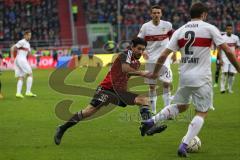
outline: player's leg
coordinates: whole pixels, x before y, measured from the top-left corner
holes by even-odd
[[[233,93],[232,87],[234,82],[235,76],[235,75],[237,72],[237,71],[233,65],[230,65],[230,69],[228,75],[228,91],[229,93]]]
[[[157,96],[156,89],[156,85],[154,84],[150,84],[149,87],[149,99],[152,111],[153,114],[156,114],[157,111],[156,110]]]
[[[155,80],[146,78],[144,79],[145,83],[149,85],[149,100],[151,108],[153,114],[156,114],[156,109],[157,97],[156,88],[157,80]],[[146,70],[152,72],[155,66],[155,64],[153,63],[147,63],[146,62],[145,67]]]
[[[188,109],[189,105],[187,104],[172,104],[168,106],[167,106],[163,109],[156,115],[152,118],[155,124],[156,123],[159,121],[161,121],[168,120],[174,118],[180,113],[184,112]]]
[[[232,86],[233,86],[234,78],[235,78],[234,73],[228,73],[228,91],[229,93],[233,93]]]
[[[222,92],[220,93],[225,93],[226,89],[225,91],[225,85],[227,77],[227,72],[223,72],[221,75],[221,84],[220,88],[221,87],[220,91]]]
[[[24,77],[18,77],[17,85],[17,89],[16,96],[18,98],[24,98],[24,96],[22,94],[22,89]]]
[[[79,122],[89,117],[98,111],[102,106],[107,105],[116,98],[114,94],[111,94],[111,92],[107,92],[103,89],[100,87],[98,87],[95,93],[93,98],[90,103],[85,109],[81,110],[73,115],[67,122],[57,128],[54,138],[55,144],[58,145],[62,142],[61,141],[63,135],[66,131],[66,130],[75,125]]]
[[[192,120],[188,127],[188,130],[183,141],[180,145],[178,151],[178,155],[182,157],[186,157],[187,155],[187,147],[191,140],[196,136],[197,136],[201,129],[204,123],[204,120],[207,115],[207,112],[198,112],[197,110],[196,114]]]
[[[24,64],[23,62],[25,61],[22,61],[19,66],[20,66],[21,70],[27,75],[26,84],[26,90],[25,95],[29,97],[36,97],[37,95],[33,93],[32,94],[31,88],[32,90],[33,78],[32,70],[30,65],[26,60]]]
[[[26,91],[25,95],[29,97],[36,97],[37,95],[33,93],[32,92],[31,90],[33,82],[33,76],[30,72],[30,74],[27,74],[26,85]]]
[[[118,102],[114,102],[112,101],[110,102],[119,106],[124,107],[128,105],[138,105],[140,110],[140,113],[142,120],[146,120],[152,117],[152,116],[149,105],[149,98],[145,96],[136,94],[131,92],[121,91],[115,91],[116,93],[116,95],[120,101]]]
[[[187,155],[187,147],[191,140],[196,136],[197,136],[201,129],[204,123],[204,120],[207,115],[208,111],[213,104],[213,99],[212,84],[208,83],[206,83],[206,84],[200,87],[192,89],[192,94],[193,92],[192,97],[193,103],[195,107],[196,113],[195,117],[192,120],[188,127],[188,130],[185,136],[185,137],[184,141],[180,144],[178,151],[178,155],[181,156],[186,157]]]
[[[139,105],[140,107],[140,112],[142,120],[142,124],[140,127],[140,131],[142,136],[144,136],[149,129],[154,128],[153,132],[147,135],[152,135],[156,133],[159,133],[165,130],[168,127],[165,125],[157,125],[159,126],[155,125],[156,126],[152,125],[145,125],[143,122],[147,121],[147,120],[152,118],[151,113],[149,109],[149,104],[148,106],[149,101],[147,97],[143,96],[137,96],[134,101],[136,105]]]
[[[171,119],[177,116],[178,114],[187,110],[189,106],[191,95],[191,90],[186,87],[182,87],[184,88],[179,88],[175,95],[173,101],[176,103],[165,107],[158,113],[150,119],[146,120],[148,121],[143,122],[143,125],[148,126],[148,128],[149,128],[155,124],[159,121],[163,121]],[[147,134],[152,131],[148,130],[150,131],[145,131]]]
[[[178,114],[187,110],[189,106],[191,97],[191,92],[189,88],[190,87],[180,87],[177,91],[175,95],[173,100],[174,104],[171,104],[162,109],[160,112],[153,117],[152,118],[155,123],[159,121],[167,120],[170,119],[175,118]]]
[[[140,113],[142,120],[146,120],[152,117],[152,115],[149,108],[149,101],[148,97],[138,95],[138,96],[135,97],[133,101],[135,105],[141,106],[140,107]]]
[[[163,93],[162,98],[163,96],[164,105],[165,107],[170,105],[171,103],[171,83],[163,82]]]
[[[67,130],[68,129],[71,127],[72,127],[78,123],[86,118],[90,117],[92,115],[98,111],[100,107],[95,107],[90,104],[85,108],[86,109],[81,110],[73,115],[69,120],[62,125],[60,125],[57,129],[55,134],[54,139],[56,145],[59,145],[61,142],[62,137]]]
[[[23,94],[22,96],[22,91],[23,81],[26,74],[24,71],[22,66],[26,64],[25,63],[28,61],[23,61],[19,59],[16,59],[15,62],[15,77],[17,77],[18,78],[17,85],[16,97],[19,98],[24,98]]]
[[[163,96],[164,105],[165,107],[171,104],[171,88],[172,76],[172,72],[170,68],[171,67],[167,67],[165,66],[161,69],[160,74],[159,80],[163,82],[163,91],[162,98]]]
[[[218,83],[219,77],[221,66],[218,61],[217,63],[216,61],[216,67],[215,76],[215,80],[214,87],[218,87]]]
[[[225,91],[225,85],[227,77],[227,74],[229,70],[229,66],[228,63],[223,63],[222,69],[221,80],[220,89],[221,93],[225,93],[226,89]]]

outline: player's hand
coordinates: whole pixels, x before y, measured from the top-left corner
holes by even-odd
[[[158,74],[149,73],[144,77],[151,79],[156,79],[158,76]]]
[[[148,71],[142,71],[141,74],[142,77],[146,77],[151,73]]]
[[[158,78],[159,75],[155,73],[152,73],[151,75],[151,79],[154,79]]]
[[[149,58],[148,54],[146,53],[148,52],[143,52],[143,54],[142,55],[145,60],[148,60]]]

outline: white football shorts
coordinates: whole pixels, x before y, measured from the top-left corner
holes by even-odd
[[[31,67],[28,62],[27,59],[20,59],[16,58],[15,61],[15,69],[14,67],[15,71],[15,77],[23,77],[27,74],[32,74],[32,70]]]
[[[160,74],[158,79],[163,82],[170,83],[172,82],[172,72],[170,68],[171,67],[165,67],[167,66],[163,65],[160,71]],[[153,72],[155,67],[155,63],[146,63],[145,66],[145,70],[148,71]],[[157,84],[157,79],[151,79],[145,78],[144,81],[147,84]]]
[[[173,103],[178,104],[190,104],[191,102],[192,101],[195,107],[196,111],[202,112],[206,112],[210,109],[209,108],[213,107],[213,97],[212,84],[210,83],[205,83],[205,84],[199,87],[190,87],[186,86],[182,87],[179,87],[173,99]]]

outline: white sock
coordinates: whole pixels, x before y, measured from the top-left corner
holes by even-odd
[[[225,91],[225,85],[226,77],[225,73],[222,73],[221,78],[221,82],[220,86],[221,84],[220,88],[221,86],[221,91]]]
[[[26,87],[27,85],[26,89],[26,93],[30,93],[31,91],[32,84],[33,80],[32,76],[28,76],[26,83]]]
[[[185,138],[183,142],[183,143],[188,144],[189,144],[192,139],[196,136],[197,136],[202,127],[204,122],[204,118],[200,117],[201,116],[196,115],[192,120],[190,124],[189,125],[187,133],[185,136]]]
[[[19,79],[17,83],[17,94],[21,94],[23,84],[23,80]]]
[[[162,98],[163,96],[164,105],[165,107],[169,105],[170,105],[171,101],[171,93],[169,88],[163,88],[163,93]]]
[[[177,106],[177,104],[174,104],[167,106],[160,111],[159,113],[152,117],[152,119],[153,119],[155,123],[159,121],[167,120],[167,119],[175,117],[179,114],[179,110]]]
[[[156,114],[156,109],[157,97],[156,90],[150,91],[152,90],[149,90],[149,94],[150,104],[152,109],[152,113]]]
[[[232,88],[234,80],[235,77],[233,76],[229,76],[228,79],[228,90],[231,91],[232,91]]]

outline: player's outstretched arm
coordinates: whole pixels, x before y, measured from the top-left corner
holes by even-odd
[[[228,44],[224,43],[219,46],[222,50],[224,50],[225,53],[230,62],[231,62],[238,72],[240,73],[240,66],[234,53],[227,45]]]
[[[149,72],[138,70],[137,70],[133,68],[128,64],[127,63],[123,63],[122,66],[122,70],[125,74],[126,73],[130,76],[139,76],[146,77],[149,73]]]
[[[161,55],[158,59],[156,64],[155,67],[154,71],[151,77],[151,78],[156,79],[158,77],[160,69],[162,68],[162,66],[166,60],[170,53],[174,52],[173,51],[167,48],[161,53]]]

